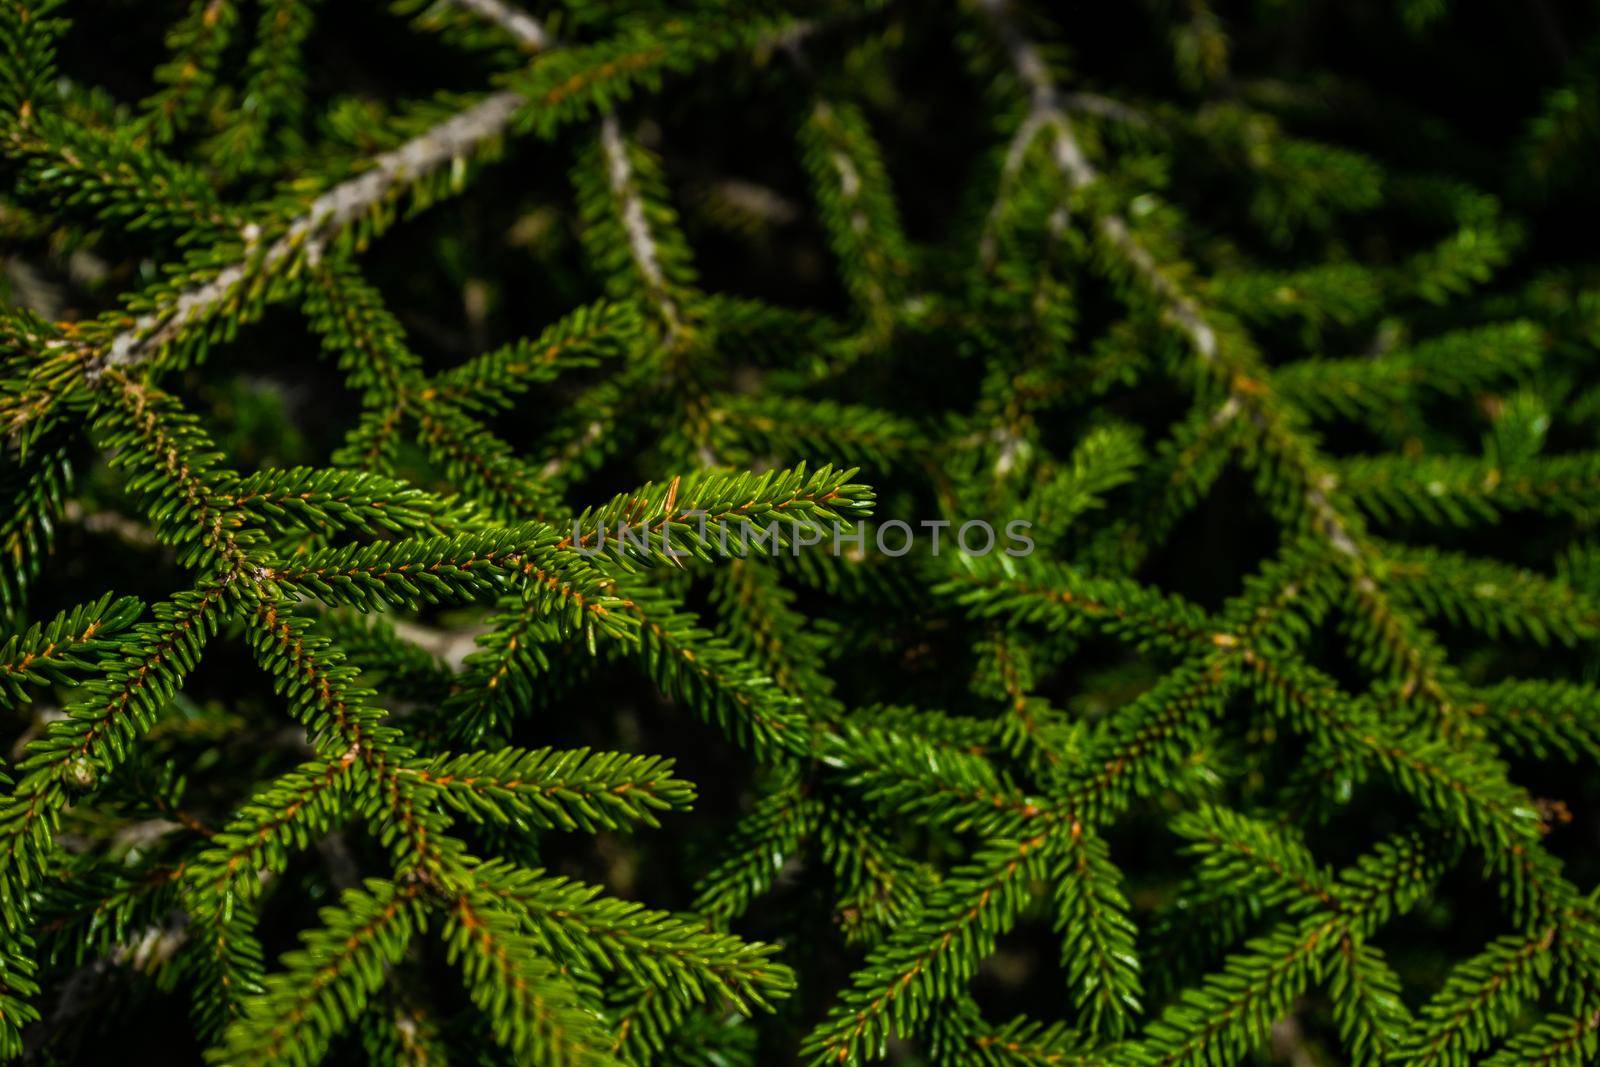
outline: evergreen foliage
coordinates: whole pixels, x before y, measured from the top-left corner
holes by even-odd
[[[1600,274],[1582,230],[1600,123],[1595,12],[1466,12],[1468,5],[1147,3],[1098,12],[1021,1],[510,4],[509,0],[408,0],[351,9],[304,0],[191,0],[155,6],[0,0],[0,428],[0,698],[11,728],[0,783],[0,1059],[40,1062],[640,1064],[1219,1065],[1582,1065],[1600,1058],[1600,690],[1591,661],[1600,637]],[[1461,106],[1461,55],[1484,66],[1508,41],[1562,61],[1514,59]]]

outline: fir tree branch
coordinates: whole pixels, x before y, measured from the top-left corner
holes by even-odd
[[[651,827],[660,825],[653,812],[690,807],[694,794],[692,784],[670,776],[672,761],[651,757],[632,757],[619,753],[591,753],[588,749],[531,751],[507,749],[496,752],[463,753],[430,761],[424,767],[404,770],[438,791],[450,806],[475,819],[487,818],[520,824],[593,832],[600,828],[622,829],[636,823]]]
[[[643,909],[640,905],[601,896],[599,888],[561,878],[512,870],[500,865],[485,865],[476,869],[483,889],[516,914],[553,956],[607,970],[621,971],[650,987],[662,989],[670,996],[698,1003],[714,995],[727,998],[741,1012],[748,1013],[752,1006],[768,1007],[767,998],[787,996],[794,982],[788,969],[769,960],[776,946],[743,942],[729,935],[708,931],[702,919]]]
[[[995,938],[1013,926],[1025,898],[1027,883],[1041,878],[1047,835],[1041,834],[1019,839],[995,841],[937,887],[914,922],[897,931],[873,951],[823,1023],[809,1034],[802,1050],[814,1064],[845,1063],[862,1056],[883,1056],[890,1034],[908,1032],[928,1020],[935,1002],[972,975],[978,959],[990,953]]]
[[[86,656],[110,651],[114,645],[108,639],[129,626],[142,610],[141,602],[131,597],[113,598],[110,593],[99,600],[59,614],[47,625],[35,624],[24,633],[14,634],[0,646],[0,691],[11,705],[21,701],[30,686],[70,683],[72,673],[88,669],[92,665]]]
[[[262,992],[246,1001],[244,1014],[227,1028],[223,1043],[207,1054],[212,1062],[246,1063],[311,1062],[319,1058],[335,1035],[351,1024],[384,979],[384,968],[397,962],[416,930],[424,924],[418,902],[421,885],[399,886],[375,880],[343,894],[340,907],[322,910],[323,927],[304,936],[304,948],[285,954],[286,972],[269,976]]]
[[[571,1063],[615,1064],[616,1060],[604,1051],[609,1047],[598,1027],[599,1018],[581,1003],[576,991],[551,962],[535,952],[527,937],[517,930],[515,916],[493,905],[494,898],[478,887],[457,894],[443,932],[449,957],[462,968],[471,997],[492,1018],[496,1041],[531,1064],[552,1065]]]

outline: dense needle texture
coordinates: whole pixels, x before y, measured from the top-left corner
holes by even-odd
[[[1581,4],[1159,0],[1084,6],[1017,0],[383,0],[0,0],[0,1060],[41,1063],[1066,1067],[1567,1065],[1600,1059],[1600,372],[1600,223],[1590,194],[1600,139],[1600,13]]]

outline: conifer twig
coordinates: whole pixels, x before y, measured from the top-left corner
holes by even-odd
[[[167,308],[142,315],[112,338],[105,350],[88,360],[85,373],[94,382],[108,369],[134,367],[180,336],[188,326],[234,298],[253,275],[278,269],[300,255],[316,260],[328,235],[356,220],[386,197],[397,184],[433,173],[487,140],[500,136],[524,101],[519,93],[500,90],[398,147],[380,155],[360,174],[339,183],[314,199],[306,211],[290,223],[282,236],[263,248],[258,246],[260,227],[252,223],[244,229],[244,256],[203,283],[182,292]]]

